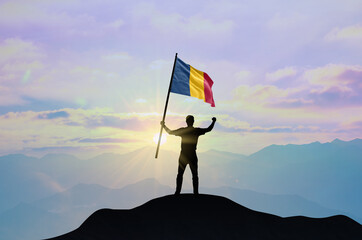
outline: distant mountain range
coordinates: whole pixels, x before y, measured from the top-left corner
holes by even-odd
[[[258,171],[254,178],[260,178],[262,182],[254,184],[252,188],[262,192],[268,192],[296,194],[320,203],[325,206],[332,208],[339,209],[353,213],[361,218],[362,216],[362,193],[360,184],[362,181],[362,139],[356,139],[349,142],[345,142],[337,139],[332,142],[322,144],[318,142],[305,145],[290,145],[282,146],[272,145],[248,157],[248,159],[262,166],[263,171]]]
[[[247,156],[213,150],[199,154],[200,185],[205,192],[229,197],[235,201],[254,209],[284,216],[299,215],[316,216],[325,216],[344,213],[362,223],[362,192],[360,188],[362,177],[362,140],[358,139],[346,142],[337,139],[332,142],[322,144],[318,142],[302,145],[269,146],[254,154]],[[11,221],[3,219],[16,219],[24,216],[25,208],[33,209],[39,216],[49,214],[46,218],[62,219],[66,222],[58,232],[64,232],[64,228],[69,230],[83,221],[85,216],[95,210],[103,207],[126,208],[133,207],[155,197],[172,193],[176,176],[178,154],[162,150],[158,159],[154,159],[154,148],[145,148],[122,155],[114,154],[104,154],[88,160],[81,160],[71,155],[59,154],[49,154],[40,159],[21,155],[9,155],[0,157],[0,233],[0,239],[9,239],[1,236],[11,230]],[[153,183],[127,186],[145,179],[155,179],[164,185]],[[187,169],[185,176],[185,188],[191,188],[191,175]],[[82,202],[82,196],[91,202]],[[25,232],[27,224],[21,225]],[[30,225],[38,221],[29,220]]]
[[[223,197],[202,194],[196,197],[191,194],[185,194],[178,196],[167,196],[151,200],[145,204],[131,210],[120,210],[102,209],[95,212],[77,229],[69,233],[49,240],[77,240],[102,239],[106,240],[115,239],[219,239],[268,239],[272,240],[287,239],[362,239],[362,226],[348,217],[342,215],[319,219],[296,216],[298,217],[282,218],[277,216],[251,210]]]

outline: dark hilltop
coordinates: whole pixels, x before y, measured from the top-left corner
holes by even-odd
[[[178,196],[170,195],[154,199],[138,207],[128,210],[101,209],[92,214],[78,229],[68,233],[51,239],[52,240],[100,240],[105,239],[109,240],[116,239],[319,239],[362,239],[362,225],[347,217],[342,215],[333,216],[325,218],[311,218],[300,216],[284,218],[277,216],[251,210],[223,197],[201,194],[197,196],[190,194],[182,194]]]

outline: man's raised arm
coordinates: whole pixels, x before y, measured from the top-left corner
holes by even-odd
[[[209,127],[205,129],[205,133],[208,132],[210,132],[213,128],[215,124],[216,120],[216,119],[214,116],[212,119],[212,122]]]

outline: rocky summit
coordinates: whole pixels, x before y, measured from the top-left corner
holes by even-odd
[[[92,214],[78,229],[68,233],[51,239],[52,240],[86,240],[139,239],[319,239],[362,239],[362,225],[347,217],[342,215],[333,216],[325,218],[311,218],[300,216],[284,218],[277,216],[251,210],[223,197],[211,195],[203,195],[182,194],[177,196],[171,195],[154,199],[134,209],[126,210],[101,209]]]

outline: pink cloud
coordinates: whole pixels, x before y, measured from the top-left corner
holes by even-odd
[[[297,91],[288,93],[286,97],[281,96],[276,102],[272,102],[267,106],[282,108],[301,108],[305,107],[318,108],[332,108],[330,109],[349,107],[362,106],[362,66],[333,65],[331,64],[325,66],[305,71],[305,72],[301,80],[305,81],[308,83]]]

